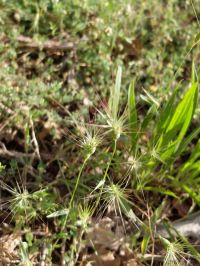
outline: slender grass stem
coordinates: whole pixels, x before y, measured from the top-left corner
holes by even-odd
[[[89,158],[89,156],[87,156],[84,161],[79,171],[76,183],[69,203],[69,210],[72,208],[73,201],[78,187],[82,173]],[[61,228],[61,231],[65,231],[65,227],[69,216],[69,212],[68,213],[65,218],[63,224]],[[66,238],[67,237],[64,237],[62,242],[62,246],[65,246]],[[62,260],[62,265],[64,265],[65,261]]]
[[[80,180],[83,170],[89,158],[90,157],[86,157],[79,171],[76,183],[69,203],[69,211],[72,207],[72,204],[77,190]],[[61,228],[61,232],[62,231],[66,228],[65,227],[69,216],[70,210],[67,215],[65,217],[63,224]]]
[[[69,205],[69,209],[71,209],[74,198],[79,184],[82,173],[85,166],[89,158],[87,157],[86,157],[80,169],[76,182],[72,195],[70,201]]]
[[[107,175],[113,159],[116,152],[117,143],[117,139],[115,139],[113,151],[111,156],[110,157],[109,161],[108,161],[107,165],[103,178],[104,183],[103,184],[100,191],[99,196],[97,199],[95,206],[95,210],[96,209],[100,201],[103,190]]]

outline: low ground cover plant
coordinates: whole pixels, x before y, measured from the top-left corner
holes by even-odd
[[[0,0],[0,60],[1,64],[0,79],[0,244],[0,265],[63,265],[124,265],[162,265],[166,266],[183,265],[200,265],[199,249],[199,181],[200,173],[199,80],[198,60],[199,56],[199,0],[192,1],[139,1],[48,0],[28,1],[30,0],[8,1]]]
[[[145,90],[141,98],[150,105],[146,114],[141,118],[138,112],[134,81],[129,85],[127,102],[126,106],[120,105],[122,68],[118,68],[115,85],[112,90],[107,104],[96,110],[95,119],[86,122],[70,117],[75,132],[69,136],[75,156],[63,162],[59,157],[53,159],[59,166],[59,170],[55,180],[39,188],[37,183],[35,190],[30,185],[28,168],[32,166],[37,155],[37,146],[35,142],[35,156],[30,157],[19,163],[12,161],[11,170],[20,176],[13,182],[2,182],[1,186],[4,192],[10,195],[6,202],[2,204],[8,214],[6,218],[11,217],[11,222],[15,224],[20,232],[25,232],[25,239],[21,246],[22,258],[27,260],[26,265],[32,265],[30,258],[32,253],[37,250],[38,254],[41,241],[47,241],[49,245],[46,260],[50,262],[55,260],[55,254],[56,250],[64,249],[60,260],[62,265],[75,265],[79,261],[86,236],[90,227],[94,221],[98,222],[107,215],[115,219],[119,218],[118,227],[121,223],[125,235],[128,231],[130,241],[131,237],[135,238],[131,248],[136,251],[134,259],[145,262],[145,253],[151,253],[151,264],[156,266],[155,249],[159,242],[165,251],[165,256],[162,249],[158,252],[163,260],[164,265],[179,265],[193,258],[199,260],[198,252],[191,252],[188,241],[176,242],[172,237],[168,240],[157,232],[157,226],[172,215],[173,201],[181,206],[189,197],[192,201],[193,209],[199,204],[198,186],[199,168],[199,144],[198,137],[200,128],[190,126],[197,106],[198,94],[198,77],[193,63],[191,80],[186,91],[184,93],[181,83],[173,90],[168,100],[164,103],[159,102]],[[40,239],[32,233],[31,227],[36,224],[39,231],[46,224],[50,228],[50,237]],[[26,141],[29,146],[34,140],[34,135],[27,132]],[[41,176],[35,178],[42,178],[48,166],[43,165],[36,175],[41,171]],[[1,166],[2,175],[3,177],[5,169]],[[21,163],[23,171],[18,171]],[[137,253],[143,254],[137,258]],[[36,262],[40,256],[35,256]],[[177,98],[178,93],[181,99]],[[192,145],[192,150],[188,153]]]

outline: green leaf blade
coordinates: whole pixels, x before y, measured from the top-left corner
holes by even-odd
[[[131,133],[131,141],[132,149],[134,149],[135,151],[138,136],[137,129],[137,112],[136,107],[135,90],[135,86],[134,81],[132,81],[129,87],[128,96],[128,109],[129,121]]]

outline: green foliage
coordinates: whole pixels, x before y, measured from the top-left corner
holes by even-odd
[[[172,157],[179,147],[190,125],[192,117],[193,117],[196,106],[197,99],[198,95],[198,82],[197,84],[196,82],[191,84],[191,86],[188,91],[183,98],[174,111],[174,112],[167,116],[165,121],[165,125],[166,126],[162,127],[163,132],[161,136],[158,141],[157,147],[158,153],[161,149],[162,153],[162,159],[165,160]],[[170,121],[167,124],[166,121]],[[168,112],[167,107],[165,113],[167,110]],[[173,102],[172,105],[170,106],[173,106]]]
[[[21,265],[31,265],[31,258],[42,264],[39,258],[44,256],[48,265],[76,265],[82,252],[88,233],[93,225],[92,217],[109,216],[114,220],[120,218],[119,225],[126,229],[126,225],[130,223],[137,229],[137,233],[131,231],[126,235],[133,234],[135,255],[144,262],[145,255],[154,254],[154,246],[161,243],[166,254],[163,258],[164,265],[180,265],[180,256],[185,257],[188,251],[200,260],[198,251],[191,246],[187,248],[175,239],[157,238],[156,227],[166,216],[170,220],[172,214],[165,210],[165,205],[173,209],[177,202],[182,205],[186,201],[193,202],[193,208],[200,206],[199,186],[200,178],[200,135],[198,100],[199,72],[194,63],[198,61],[199,26],[192,8],[190,1],[153,1],[67,0],[10,1],[0,0],[0,59],[1,65],[0,82],[0,151],[1,161],[0,165],[2,197],[1,202],[3,220],[11,215],[12,226],[24,234],[19,250]],[[196,0],[195,4],[197,17],[200,13],[200,1]],[[112,79],[117,68],[115,85]],[[45,251],[45,255],[41,253],[41,245]],[[99,102],[99,95],[102,99],[102,106]]]
[[[115,86],[111,92],[110,102],[110,106],[111,116],[114,118],[112,119],[116,119],[118,115],[119,111],[119,107],[120,93],[121,83],[122,69],[123,68],[119,67],[117,73],[116,79]]]
[[[0,162],[0,172],[2,172],[5,168],[5,166],[1,164],[3,163]]]
[[[135,152],[136,148],[137,138],[138,134],[137,130],[137,116],[136,105],[135,92],[134,81],[132,81],[129,87],[128,98],[128,113],[129,117],[130,129],[132,133],[132,148]]]

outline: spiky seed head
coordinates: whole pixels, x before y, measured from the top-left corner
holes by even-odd
[[[79,217],[78,225],[83,226],[81,227],[85,230],[86,228],[87,230],[88,224],[94,212],[94,210],[93,206],[87,205],[88,204],[84,205],[79,205],[78,209],[78,213]]]
[[[8,185],[3,182],[0,183],[0,184],[2,188],[9,192],[11,194],[11,198],[5,202],[8,206],[11,212],[13,217],[19,221],[24,223],[25,221],[30,220],[37,217],[38,215],[36,204],[37,202],[35,198],[34,197],[34,193],[30,193],[26,188],[22,186],[22,189],[19,185],[17,181],[16,186],[17,187],[12,187]]]
[[[152,158],[155,160],[159,161],[164,164],[165,163],[162,159],[159,152],[157,151],[155,147],[151,150],[151,152],[150,153]]]
[[[119,207],[121,206],[123,202],[128,202],[128,195],[127,191],[118,184],[110,183],[112,184],[108,185],[105,187],[103,192],[104,196],[103,196],[105,200],[108,204],[114,204],[114,205]]]
[[[127,127],[126,124],[126,116],[124,113],[122,116],[113,118],[112,116],[108,115],[106,116],[108,116],[107,123],[109,127],[113,134],[113,138],[117,141],[121,136],[121,135],[125,133]]]
[[[182,248],[180,243],[170,243],[168,246],[166,254],[164,261],[164,266],[178,266],[182,265],[180,263],[180,256],[182,252]]]
[[[83,151],[86,157],[86,159],[88,159],[95,153],[96,149],[100,144],[101,143],[101,139],[98,133],[94,132],[86,131],[84,137],[83,135],[81,142],[80,140],[80,145],[83,149]]]
[[[115,120],[114,122],[113,120],[112,126],[114,137],[117,141],[120,137],[123,131],[123,125],[120,120]]]
[[[132,156],[128,158],[128,163],[130,166],[130,170],[132,171],[136,171],[136,172],[141,168],[142,164],[138,159],[133,157],[134,156]]]
[[[27,209],[30,205],[30,197],[31,199],[30,195],[26,189],[23,189],[25,190],[20,193],[16,191],[15,196],[14,203],[16,206],[17,207],[21,209]]]
[[[160,237],[160,238],[166,249],[166,254],[164,259],[163,266],[181,266],[186,265],[182,263],[182,261],[186,261],[185,256],[186,254],[183,249],[184,249],[184,244],[181,243],[177,241],[173,242],[171,242],[168,240],[164,238]]]
[[[102,111],[98,110],[99,113],[106,123],[106,125],[103,125],[103,127],[108,129],[107,133],[112,133],[113,135],[113,139],[116,141],[120,138],[122,134],[125,134],[128,127],[127,120],[128,116],[127,114],[127,110],[124,110],[124,113],[121,115],[114,115],[112,111],[108,108],[104,106],[104,112],[100,112]]]

